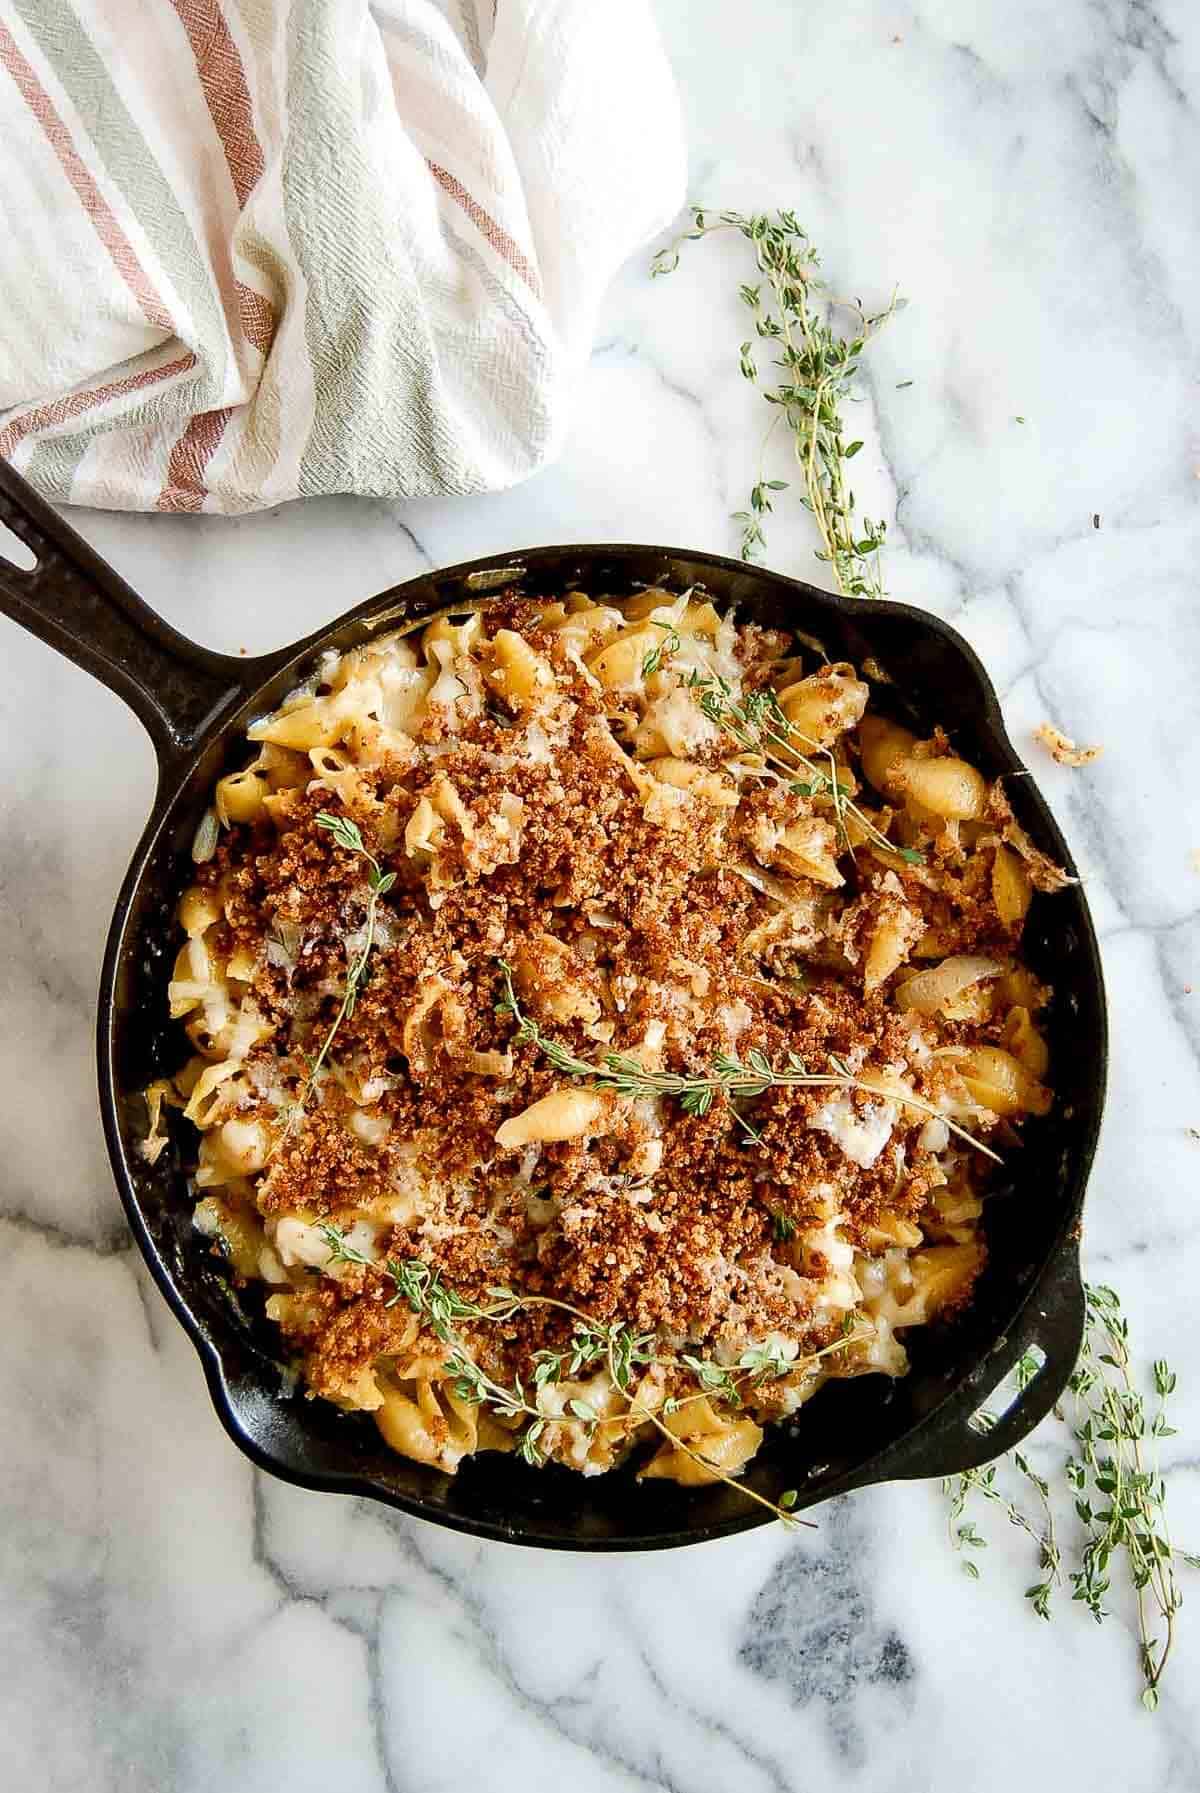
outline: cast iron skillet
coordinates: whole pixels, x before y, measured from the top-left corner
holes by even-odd
[[[453,1479],[386,1451],[369,1418],[344,1415],[295,1391],[276,1359],[276,1333],[261,1317],[254,1292],[237,1292],[190,1223],[184,1132],[152,1169],[136,1150],[147,1128],[141,1089],[185,1056],[166,1015],[165,989],[178,940],[172,909],[190,871],[189,846],[216,776],[244,758],[243,730],[308,673],[318,649],[352,647],[384,628],[469,600],[504,582],[499,569],[520,566],[526,590],[559,592],[573,579],[594,593],[624,593],[650,582],[680,589],[695,582],[744,616],[817,636],[833,660],[875,658],[896,685],[883,687],[899,717],[948,726],[958,747],[989,776],[1022,770],[1003,727],[995,693],[971,648],[932,616],[895,603],[844,601],[802,583],[716,556],[641,545],[544,547],[421,576],[375,597],[308,639],[253,661],[229,658],[192,644],[162,622],[59,517],[0,462],[0,516],[38,557],[36,569],[22,573],[0,558],[0,609],[118,692],[146,725],[159,759],[159,790],[118,899],[103,965],[98,1020],[99,1097],[112,1166],[134,1235],[157,1283],[198,1350],[216,1410],[234,1442],[260,1467],[304,1487],[357,1494],[478,1536],[546,1547],[610,1550],[684,1545],[760,1524],[764,1510],[726,1486],[691,1491],[618,1472],[587,1480],[556,1466],[536,1472],[512,1457],[488,1455],[467,1462]],[[1082,891],[1035,899],[1025,936],[1030,964],[1056,988],[1049,1024],[1056,1100],[1049,1118],[1028,1123],[1024,1148],[1008,1154],[986,1208],[990,1258],[970,1312],[955,1327],[911,1333],[912,1374],[895,1384],[878,1375],[830,1385],[805,1407],[794,1429],[773,1428],[745,1480],[768,1497],[795,1486],[801,1509],[847,1490],[890,1479],[950,1475],[981,1463],[1022,1440],[1061,1394],[1079,1350],[1084,1312],[1077,1256],[1081,1205],[1099,1127],[1105,1079],[1106,1021],[1098,950]],[[1046,1354],[1042,1372],[989,1433],[980,1434],[970,1417],[1031,1344]],[[1070,870],[1071,858],[1042,798],[1024,774],[1008,785],[1018,815],[1039,845]]]

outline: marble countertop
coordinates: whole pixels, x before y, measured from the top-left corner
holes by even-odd
[[[934,1485],[881,1488],[822,1508],[813,1533],[765,1530],[679,1556],[579,1559],[480,1545],[362,1503],[297,1491],[255,1473],[219,1430],[194,1356],[131,1248],[107,1168],[95,1103],[92,1028],[99,959],[115,892],[153,791],[152,755],[136,721],[106,691],[3,622],[1,1076],[7,1093],[0,1203],[0,1783],[18,1793],[318,1793],[668,1789],[694,1793],[1121,1787],[1128,1793],[1181,1793],[1200,1784],[1200,1577],[1157,1716],[1142,1713],[1127,1604],[1101,1630],[1066,1600],[1044,1626],[1020,1598],[1034,1568],[1023,1540],[996,1523],[977,1583],[947,1548],[945,1501]],[[1200,1338],[1192,1322],[1200,1259],[1196,1196],[1200,1156],[1200,728],[1200,418],[1197,353],[1200,330],[1200,15],[1188,0],[877,0],[813,9],[787,0],[658,0],[689,115],[695,197],[721,206],[792,205],[820,245],[832,281],[871,300],[897,284],[912,302],[871,352],[859,485],[868,513],[891,515],[890,590],[951,620],[978,649],[1082,865],[1103,942],[1114,1024],[1109,1112],[1088,1209],[1085,1268],[1121,1289],[1141,1357],[1170,1353],[1180,1374],[1170,1488],[1176,1535],[1200,1548]],[[264,650],[423,567],[540,541],[639,538],[731,551],[762,419],[737,370],[736,247],[705,246],[668,282],[632,265],[610,295],[562,464],[503,497],[408,504],[324,500],[241,521],[75,514],[73,521],[173,623],[214,647]],[[1058,769],[1030,740],[1043,719],[1106,750],[1086,771]],[[772,565],[817,574],[804,526],[780,514],[769,536]]]

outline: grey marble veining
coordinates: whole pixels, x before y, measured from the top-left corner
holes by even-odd
[[[1127,1606],[1101,1631],[1077,1608],[1041,1626],[1019,1597],[1034,1569],[1022,1539],[991,1522],[981,1582],[968,1582],[947,1546],[943,1498],[924,1484],[873,1490],[818,1512],[818,1530],[790,1537],[768,1529],[686,1555],[584,1560],[475,1543],[361,1504],[293,1490],[259,1476],[230,1447],[209,1408],[196,1361],[129,1246],[103,1154],[93,1088],[91,1031],[98,964],[111,904],[154,787],[149,745],[115,699],[5,622],[0,803],[0,1073],[6,1092],[0,1221],[0,1783],[16,1793],[325,1793],[662,1789],[686,1793],[1125,1788],[1125,1793],[1188,1793],[1200,1784],[1200,1597],[1194,1577],[1160,1714],[1141,1714]],[[1120,1286],[1144,1356],[1171,1354],[1180,1374],[1171,1492],[1176,1536],[1200,1548],[1200,1347],[1192,1321],[1200,1253],[1200,593],[1200,17],[1193,0],[951,0],[809,8],[788,0],[659,0],[689,117],[695,197],[718,206],[792,205],[811,230],[833,282],[874,302],[896,284],[911,302],[874,346],[860,417],[859,493],[869,514],[891,516],[890,589],[955,621],[994,673],[1014,741],[1029,757],[1083,865],[1103,942],[1114,1024],[1109,1115],[1088,1209],[1086,1268]],[[427,565],[552,540],[659,540],[729,551],[762,432],[761,412],[736,370],[738,246],[693,248],[669,281],[632,265],[610,295],[562,464],[521,489],[495,498],[398,504],[326,500],[240,521],[77,514],[72,520],[173,623],[214,646],[260,652]],[[1047,718],[1106,754],[1084,772],[1055,768],[1029,738]],[[771,564],[813,575],[804,523],[781,510],[770,531]],[[1061,1449],[1053,1435],[1031,1446],[1045,1468]]]

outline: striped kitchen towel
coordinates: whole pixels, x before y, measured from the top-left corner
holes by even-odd
[[[0,0],[0,452],[51,499],[112,508],[239,513],[307,494],[427,495],[503,489],[534,472],[557,452],[604,288],[621,262],[671,218],[683,197],[684,151],[678,103],[645,0]]]

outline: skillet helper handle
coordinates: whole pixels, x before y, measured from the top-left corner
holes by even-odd
[[[247,663],[198,646],[163,622],[86,542],[4,462],[0,460],[0,519],[37,559],[32,570],[20,569],[5,558],[0,541],[0,610],[112,689],[133,709],[149,733],[162,766],[187,754],[211,722],[246,694]]]
[[[1084,1334],[1085,1300],[1076,1244],[1065,1247],[998,1350],[962,1392],[897,1452],[897,1460],[887,1470],[888,1478],[950,1477],[990,1462],[1021,1443],[1051,1411],[1064,1392],[1078,1360]],[[1045,1358],[1033,1379],[989,1428],[970,1423],[1025,1354],[1035,1348]]]

